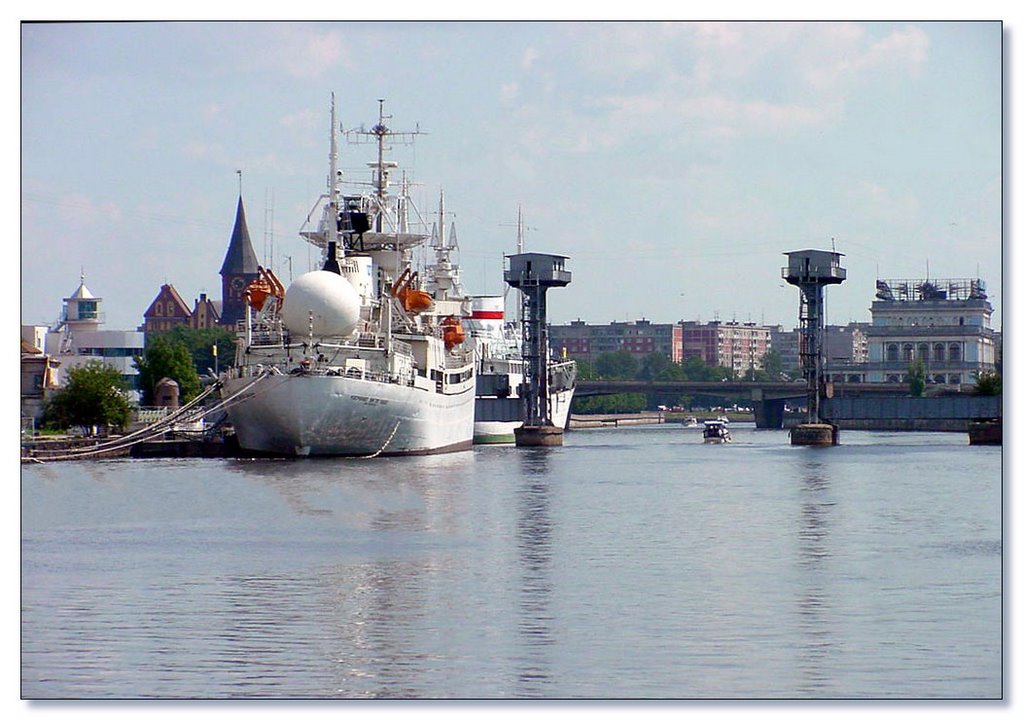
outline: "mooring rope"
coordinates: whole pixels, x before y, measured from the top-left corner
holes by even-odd
[[[393,439],[402,420],[398,420],[390,435],[385,441],[381,448],[372,454],[360,457],[362,459],[370,459],[378,457],[383,452]]]
[[[111,452],[136,443],[145,441],[164,432],[165,427],[174,423],[185,413],[219,387],[219,384],[214,384],[194,399],[174,412],[143,428],[113,440],[100,443],[85,449],[67,449],[64,453],[54,452],[55,456],[43,448],[41,452],[50,454],[45,456],[45,460],[63,460],[70,458]],[[22,460],[34,460],[38,462],[42,460],[37,456],[22,457]]]
[[[145,442],[166,432],[167,428],[178,422],[200,402],[222,386],[218,381],[188,403],[165,417],[145,427],[120,438],[83,449],[69,449],[65,452],[53,455],[44,450],[41,452],[49,454],[41,458],[37,456],[22,456],[22,461],[44,462],[84,457],[117,451],[130,446]],[[254,381],[209,409],[200,409],[200,412],[187,417],[183,422],[194,422],[226,406],[232,400],[251,389],[255,385],[265,379],[270,373],[262,373],[254,378]]]

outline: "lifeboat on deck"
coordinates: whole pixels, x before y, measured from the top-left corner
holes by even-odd
[[[465,331],[459,319],[453,316],[447,316],[441,321],[441,325],[443,332],[443,338],[447,349],[449,350],[455,346],[461,344],[465,339]]]
[[[272,270],[258,266],[258,277],[247,286],[244,293],[247,303],[258,312],[263,310],[268,298],[272,297],[276,299],[278,308],[283,304],[284,296],[284,288]]]
[[[433,307],[434,301],[429,293],[415,288],[418,280],[418,272],[411,272],[407,267],[391,287],[391,294],[402,302],[403,307],[406,311],[414,314],[426,311]]]

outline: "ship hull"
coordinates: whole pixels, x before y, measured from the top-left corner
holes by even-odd
[[[283,456],[362,456],[430,454],[465,450],[472,446],[474,393],[471,385],[460,393],[442,394],[426,389],[338,376],[310,375],[272,375],[258,380],[249,393],[241,395],[228,411],[240,448],[253,453]],[[254,377],[226,380],[223,395],[227,399],[255,381]]]

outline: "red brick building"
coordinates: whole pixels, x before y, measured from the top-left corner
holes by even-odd
[[[195,300],[191,310],[172,284],[164,284],[144,314],[144,323],[139,329],[146,333],[166,331],[178,325],[184,325],[192,328],[203,329],[216,327],[220,320],[220,313],[215,303],[209,299],[205,293],[200,293],[200,298]]]
[[[190,325],[192,314],[191,310],[174,287],[170,284],[164,284],[153,301],[144,313],[144,322],[141,330],[146,334],[165,331],[177,325]]]

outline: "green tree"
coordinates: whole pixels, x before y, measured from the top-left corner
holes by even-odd
[[[117,369],[98,361],[91,361],[84,365],[70,368],[67,372],[68,380],[65,386],[51,395],[44,411],[43,426],[56,429],[66,429],[73,426],[88,428],[95,426],[105,426],[122,429],[126,426],[130,418],[130,404],[128,398],[128,386]]]
[[[657,379],[660,375],[668,370],[670,366],[674,365],[668,356],[663,353],[654,352],[647,355],[641,359],[636,377],[640,380],[652,380]]]
[[[660,381],[683,381],[687,380],[686,374],[682,367],[677,363],[671,363],[661,370],[655,375],[654,379]]]
[[[975,386],[975,392],[980,395],[993,396],[1001,395],[1001,374],[994,372],[984,371],[975,374],[976,381]]]
[[[142,404],[153,405],[156,383],[165,378],[171,378],[179,384],[179,401],[185,404],[199,393],[201,386],[200,379],[186,345],[181,340],[171,340],[166,334],[159,334],[147,343],[144,356],[135,358],[135,365],[139,373],[139,387],[142,394]]]
[[[780,354],[774,350],[769,350],[763,355],[761,364],[766,376],[766,380],[776,381],[781,379],[783,372],[782,359]]]
[[[582,380],[597,380],[597,373],[594,367],[594,364],[588,360],[578,359],[576,360],[577,368],[577,379]]]
[[[236,334],[224,328],[197,329],[184,325],[179,325],[151,338],[163,337],[172,342],[180,341],[186,346],[196,371],[201,375],[208,373],[209,369],[221,370],[234,364],[234,357]],[[217,346],[217,358],[213,356],[213,346]]]
[[[639,368],[639,364],[634,356],[626,351],[615,351],[617,352],[600,354],[593,365],[600,378],[612,380],[632,380],[636,378]]]
[[[911,362],[908,368],[907,375],[907,380],[909,387],[910,394],[915,397],[922,397],[924,392],[926,381],[926,367],[922,360],[918,359]]]
[[[712,380],[710,368],[700,356],[691,356],[684,359],[682,366],[685,375],[688,380],[697,381],[705,381]]]
[[[641,393],[620,393],[608,395],[574,398],[572,408],[573,412],[585,414],[633,413],[644,411],[648,404],[646,395]]]

